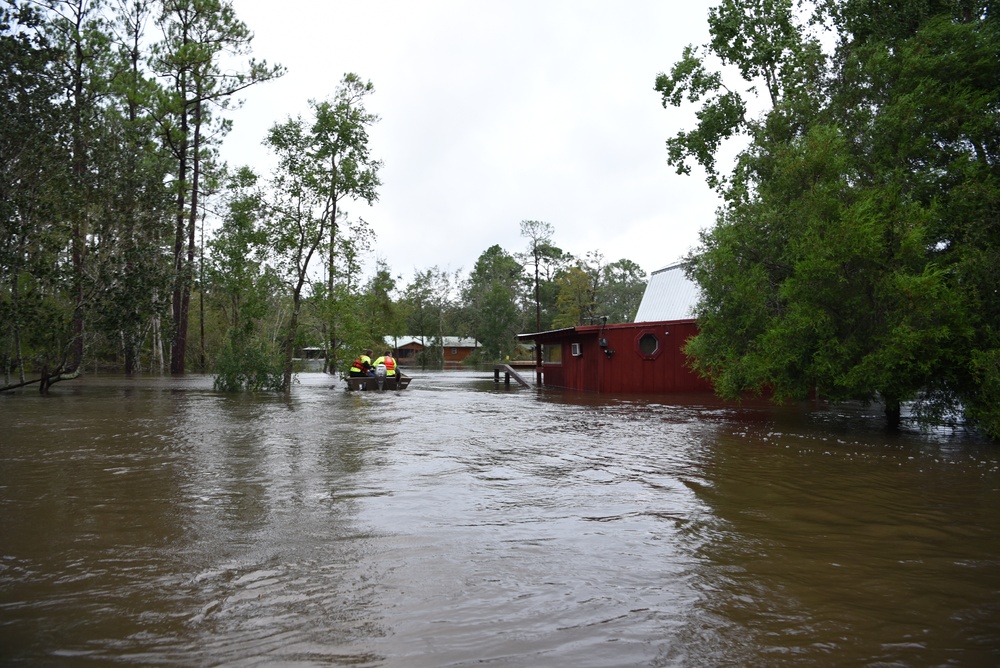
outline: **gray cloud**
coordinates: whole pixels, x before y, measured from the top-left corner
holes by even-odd
[[[232,164],[250,164],[265,172],[269,163],[260,142],[271,123],[305,112],[308,99],[330,96],[344,73],[352,70],[376,85],[366,107],[383,118],[371,133],[372,154],[384,161],[380,199],[374,206],[348,202],[346,211],[369,222],[377,235],[378,254],[388,260],[394,271],[408,277],[414,268],[469,269],[483,250],[496,243],[513,252],[523,249],[518,223],[523,219],[542,219],[555,225],[557,244],[575,255],[599,249],[610,262],[627,256],[649,272],[673,261],[696,244],[698,230],[712,224],[718,200],[698,176],[680,177],[666,163],[665,139],[679,129],[692,127],[691,113],[663,109],[653,88],[656,73],[669,69],[687,43],[705,43],[708,3],[539,1],[350,2],[322,0],[234,0],[237,15],[255,32],[254,57],[282,63],[290,70],[283,79],[248,90],[243,108],[231,114],[236,126],[223,147],[223,157]]]

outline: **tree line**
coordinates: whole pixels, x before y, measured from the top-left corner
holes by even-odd
[[[689,257],[690,275],[703,289],[697,313],[701,333],[686,346],[696,368],[725,396],[767,392],[780,399],[819,398],[883,402],[890,425],[899,424],[902,403],[911,402],[918,417],[928,424],[959,418],[1000,439],[1000,18],[996,2],[973,0],[918,0],[902,2],[859,0],[723,0],[709,12],[710,43],[685,49],[680,61],[655,81],[665,107],[698,104],[698,124],[667,140],[669,161],[683,174],[697,164],[724,199],[715,226],[703,232],[700,245]],[[718,166],[720,152],[734,136],[747,141],[728,174]],[[748,112],[752,104],[765,107],[759,115]],[[722,67],[739,74],[726,79]]]
[[[534,220],[521,223],[528,250],[511,253],[495,245],[483,253],[467,275],[434,268],[419,270],[405,287],[384,261],[366,278],[365,268],[374,234],[365,221],[347,215],[346,202],[377,202],[381,161],[370,155],[368,133],[379,118],[364,107],[374,84],[349,72],[329,97],[309,101],[308,113],[275,122],[262,140],[277,162],[270,174],[223,164],[217,151],[232,122],[225,117],[241,90],[281,77],[285,69],[251,57],[252,33],[226,0],[3,0],[0,4],[0,355],[4,370],[0,390],[38,384],[43,391],[88,369],[182,373],[192,371],[213,372],[219,389],[290,389],[296,351],[308,346],[324,349],[328,372],[338,371],[363,347],[381,346],[385,336],[409,334],[426,338],[431,363],[444,335],[476,337],[483,361],[517,355],[516,334],[529,329],[586,323],[601,315],[613,322],[632,319],[645,285],[645,273],[628,259],[607,263],[597,251],[578,259],[553,244],[554,227]]]
[[[225,113],[239,91],[282,75],[283,69],[249,56],[252,33],[236,16],[230,3],[215,0],[83,0],[18,2],[6,0],[0,4],[0,217],[0,351],[6,388],[39,382],[41,387],[79,375],[86,364],[116,357],[127,372],[139,371],[145,354],[177,374],[187,368],[189,317],[198,277],[198,234],[207,213],[203,199],[218,188],[222,172],[216,150],[229,128]]]

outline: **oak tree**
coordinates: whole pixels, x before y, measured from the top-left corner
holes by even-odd
[[[901,403],[914,400],[919,415],[930,420],[957,409],[994,436],[1000,435],[1000,348],[996,268],[1000,259],[998,152],[1000,143],[1000,41],[996,13],[979,2],[936,2],[880,5],[862,0],[831,0],[813,5],[811,14],[797,13],[790,0],[724,1],[710,13],[711,43],[701,50],[687,48],[681,61],[655,83],[665,106],[681,104],[686,99],[700,104],[697,127],[668,141],[669,161],[684,174],[697,161],[725,200],[714,227],[703,232],[700,247],[687,259],[703,294],[697,312],[701,333],[687,345],[694,365],[726,397],[767,390],[780,400],[815,394],[834,400],[882,401],[890,426],[899,424]],[[721,174],[715,161],[725,140],[740,136],[748,140],[730,173]],[[726,88],[722,76],[708,68],[708,55],[739,71],[746,89]],[[748,114],[757,85],[765,88],[764,111],[754,118]],[[824,53],[816,27],[831,30],[836,40],[832,53]]]

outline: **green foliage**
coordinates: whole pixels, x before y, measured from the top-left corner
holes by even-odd
[[[330,255],[334,261],[328,268],[333,274],[326,284],[315,283],[313,287],[312,311],[319,322],[319,336],[327,345],[330,372],[338,370],[346,375],[351,363],[361,349],[384,345],[378,335],[372,331],[373,325],[371,318],[367,317],[359,277],[363,271],[362,263],[370,251],[373,233],[364,220],[348,221],[346,215],[341,211],[338,233],[332,240],[334,251]]]
[[[265,142],[278,157],[278,165],[271,179],[266,200],[268,246],[273,252],[270,258],[288,287],[293,304],[284,339],[286,390],[290,389],[294,346],[299,336],[299,322],[308,287],[316,294],[329,360],[335,360],[339,351],[353,346],[368,319],[358,317],[357,288],[353,283],[362,251],[367,249],[370,232],[361,220],[351,236],[337,234],[339,228],[337,202],[343,197],[360,198],[370,202],[376,200],[380,162],[369,159],[367,126],[378,119],[364,111],[362,101],[374,88],[353,74],[346,74],[332,102],[310,101],[313,119],[291,118],[272,127]],[[328,251],[326,291],[308,282],[309,265],[323,249]]]
[[[499,246],[495,244],[481,254],[463,288],[463,298],[468,309],[470,330],[482,346],[481,353],[485,358],[499,360],[512,354],[517,344],[516,336],[522,330],[524,319],[521,305],[524,301],[527,286],[521,263]]]
[[[364,81],[356,73],[346,73],[342,79],[332,99],[310,102],[314,113],[312,132],[314,140],[310,158],[315,161],[318,172],[315,187],[323,188],[331,207],[344,198],[363,200],[369,204],[379,199],[377,190],[381,183],[378,174],[383,162],[371,158],[369,147],[368,128],[378,122],[378,116],[365,110],[364,98],[375,92],[371,81]]]
[[[213,386],[216,390],[227,392],[254,391],[282,391],[284,387],[284,365],[279,352],[259,340],[253,340],[237,330],[231,330],[230,335],[216,358]]]
[[[378,260],[375,273],[369,281],[359,301],[360,305],[360,315],[364,322],[368,340],[377,344],[378,349],[384,347],[382,342],[387,335],[394,334],[401,334],[401,324],[399,320],[399,309],[391,297],[396,288],[396,280],[392,275],[387,264],[383,260]]]
[[[443,365],[443,351],[440,344],[445,335],[454,335],[468,325],[467,312],[455,297],[454,293],[459,282],[459,271],[452,274],[435,266],[427,270],[417,271],[409,284],[404,288],[400,305],[400,314],[405,324],[405,333],[420,337],[427,347],[417,355],[417,361],[423,368]]]
[[[275,337],[271,335],[273,319],[282,312],[274,303],[283,288],[274,273],[265,263],[268,247],[268,237],[261,221],[262,195],[258,187],[258,177],[247,167],[238,170],[228,178],[225,198],[226,210],[221,227],[209,245],[211,253],[206,275],[212,301],[226,317],[226,330],[222,347],[214,357],[214,387],[224,391],[280,390],[283,386],[283,359]]]
[[[571,327],[579,325],[592,324],[597,316],[596,285],[591,274],[579,263],[561,272],[556,282],[559,287],[559,291],[556,303],[558,312],[553,321],[553,326],[557,328]]]
[[[0,111],[0,247],[0,310],[4,315],[2,333],[5,380],[13,369],[22,381],[26,370],[76,371],[83,362],[85,323],[91,319],[104,287],[102,272],[88,263],[89,220],[101,221],[109,209],[105,176],[114,172],[113,153],[100,150],[116,138],[108,135],[105,121],[114,118],[99,101],[106,92],[109,65],[105,57],[107,43],[98,3],[67,2],[60,13],[41,6],[8,4],[0,9],[0,80],[3,92]],[[96,146],[88,154],[88,143]]]
[[[974,350],[971,355],[971,363],[972,381],[977,384],[977,391],[962,396],[964,410],[967,417],[980,427],[984,432],[996,438],[1000,431],[1000,412],[996,409],[1000,404],[1000,349],[994,348],[990,350]]]
[[[551,224],[542,221],[521,220],[521,236],[528,239],[530,247],[523,253],[519,254],[518,258],[533,275],[532,281],[535,310],[535,331],[544,331],[551,323],[556,291],[552,289],[552,274],[554,268],[565,262],[565,255],[562,250],[552,244],[552,239],[555,229]]]
[[[678,174],[691,174],[691,168],[686,159],[692,158],[704,168],[711,186],[716,187],[721,183],[715,165],[715,156],[724,140],[739,134],[743,129],[747,105],[738,93],[724,89],[720,74],[706,71],[701,57],[693,47],[689,46],[684,51],[682,60],[675,64],[669,75],[659,73],[654,88],[661,93],[664,107],[680,105],[685,98],[691,102],[705,101],[697,113],[699,123],[696,129],[689,131],[681,131],[674,137],[667,140],[668,164],[675,167]]]
[[[788,2],[754,2],[752,10],[728,0],[710,14],[711,53],[738,68],[748,84],[764,80],[771,106],[759,119],[717,124],[712,95],[724,95],[721,79],[707,76],[689,49],[672,74],[657,81],[666,104],[680,104],[679,89],[693,91],[690,100],[708,99],[697,132],[722,139],[729,130],[748,129],[751,139],[728,179],[712,180],[726,199],[715,227],[702,233],[702,246],[690,256],[690,273],[704,291],[697,313],[702,332],[687,345],[693,364],[725,397],[770,391],[779,399],[803,397],[814,391],[831,399],[882,400],[891,421],[897,418],[899,402],[915,400],[919,416],[932,421],[958,409],[990,435],[999,438],[996,351],[1000,350],[997,263],[1000,258],[998,163],[1000,140],[1000,39],[995,16],[970,4],[917,3],[877,20],[885,12],[863,0],[821,3],[812,17],[796,18]],[[678,158],[693,157],[711,172],[718,145],[682,133],[674,138]],[[828,59],[798,21],[821,23],[839,32],[837,51]]]
[[[603,267],[601,271],[601,280],[597,296],[598,305],[596,310],[603,316],[607,316],[607,323],[624,323],[633,321],[640,305],[648,281],[646,273],[639,265],[629,259],[621,259]]]
[[[55,139],[61,129],[61,118],[54,100],[58,90],[47,73],[55,56],[42,36],[33,30],[41,19],[28,8],[0,7],[0,88],[7,93],[0,96],[0,268],[2,275],[0,286],[0,357],[3,361],[6,385],[11,369],[23,374],[25,355],[32,356],[32,351],[24,351],[25,338],[36,331],[30,325],[48,290],[41,285],[57,281],[56,260],[62,241],[48,221],[60,207],[54,196],[65,182],[65,154]]]
[[[151,47],[150,68],[169,85],[157,91],[155,109],[163,145],[168,148],[174,162],[173,194],[174,198],[173,284],[172,307],[174,336],[171,348],[171,372],[185,372],[189,303],[195,281],[196,233],[201,208],[200,196],[206,188],[202,180],[213,176],[212,146],[228,133],[229,122],[213,112],[227,109],[236,93],[256,84],[282,76],[285,69],[249,58],[241,70],[237,60],[249,55],[253,33],[236,15],[231,3],[226,0],[169,0],[162,3],[157,23],[164,37]],[[226,67],[221,66],[223,58],[230,60]]]
[[[346,73],[342,79],[333,97],[323,101],[311,101],[315,120],[312,130],[315,141],[311,157],[316,175],[314,186],[324,193],[324,213],[333,221],[326,244],[327,262],[327,280],[323,297],[319,299],[317,313],[321,321],[321,334],[327,354],[329,370],[337,367],[339,354],[346,353],[338,364],[346,371],[363,336],[364,320],[356,298],[357,286],[351,284],[360,268],[361,257],[371,249],[371,232],[363,220],[343,230],[339,219],[347,217],[338,208],[342,199],[363,200],[370,205],[378,199],[380,161],[370,157],[368,129],[379,120],[378,115],[366,111],[364,99],[375,91],[373,84],[352,73]]]
[[[260,222],[261,210],[261,195],[256,186],[258,176],[245,166],[228,178],[225,199],[226,211],[220,228],[209,244],[210,257],[207,269],[207,280],[226,314],[229,325],[233,330],[240,330],[264,316],[270,288],[265,282],[264,262],[266,258],[267,236]]]
[[[616,323],[629,322],[633,320],[646,287],[647,281],[645,272],[631,260],[623,259],[605,265],[603,254],[598,251],[591,251],[573,265],[559,271],[555,281],[558,291],[556,302],[557,313],[552,323],[555,328],[594,324],[600,322]]]

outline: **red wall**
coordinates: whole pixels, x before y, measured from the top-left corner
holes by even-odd
[[[694,321],[670,321],[655,323],[637,323],[599,327],[580,327],[540,336],[535,340],[547,345],[562,345],[561,363],[544,365],[543,383],[548,386],[564,387],[576,390],[612,393],[659,393],[711,391],[711,385],[687,368],[682,348],[686,340],[698,332]],[[645,334],[655,338],[657,348],[650,355],[640,350],[640,341]],[[571,354],[571,343],[580,343],[581,356],[575,357]],[[600,338],[606,339],[606,348],[599,345]]]
[[[444,346],[442,350],[444,363],[459,363],[465,360],[475,349],[468,347],[458,347]],[[452,352],[453,348],[456,352]]]
[[[455,348],[456,352],[452,353],[453,346],[446,346],[442,348],[443,362],[449,365],[457,365],[464,361],[476,348],[460,347]],[[415,361],[418,353],[426,348],[418,343],[411,343],[397,349],[397,356],[398,360],[407,363]]]

